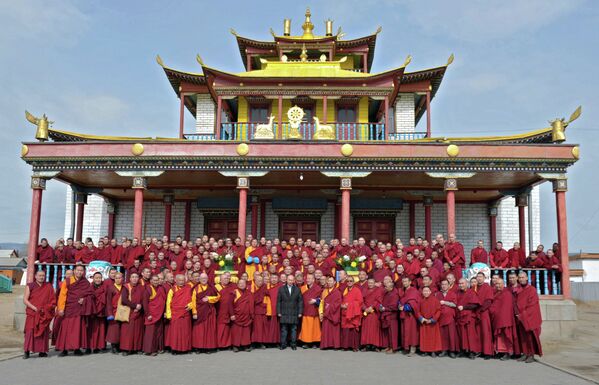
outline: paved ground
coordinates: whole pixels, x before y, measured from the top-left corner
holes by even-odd
[[[564,384],[574,385],[591,383],[582,379],[545,366],[539,363],[527,364],[512,361],[508,362],[461,359],[414,357],[361,352],[357,353],[313,350],[283,351],[269,349],[247,353],[221,352],[217,354],[173,356],[166,354],[155,357],[135,356],[123,357],[107,353],[90,356],[61,358],[53,354],[50,358],[25,360],[17,358],[0,362],[1,383],[15,385],[65,385],[87,383],[97,385],[123,383],[130,385],[165,384],[171,385],[188,384],[223,384],[232,385],[253,383],[262,385],[277,384],[367,384],[375,382],[381,384],[411,383],[415,384],[470,383],[487,384],[537,384],[541,385]],[[264,374],[256,375],[257,370]]]

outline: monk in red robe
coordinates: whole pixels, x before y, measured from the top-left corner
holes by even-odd
[[[267,296],[267,287],[264,283],[264,278],[259,272],[255,272],[253,282],[251,285],[251,291],[253,295],[254,305],[254,317],[252,322],[251,339],[252,343],[259,348],[264,349],[267,342],[267,305],[270,300]]]
[[[404,354],[411,356],[416,352],[416,349],[419,344],[419,338],[416,313],[417,314],[418,310],[420,294],[418,290],[412,286],[412,281],[409,276],[402,278],[402,287],[399,291],[400,303],[399,307],[400,313],[401,335],[402,347],[404,351]]]
[[[73,276],[62,282],[57,308],[59,315],[63,317],[56,343],[56,349],[61,351],[60,356],[67,356],[69,350],[73,350],[75,355],[83,355],[82,348],[87,350],[88,344],[87,321],[88,316],[93,313],[94,301],[94,292],[89,282],[85,277],[85,268],[81,265],[77,265],[74,269]]]
[[[463,268],[465,263],[464,248],[462,244],[456,240],[455,234],[449,234],[449,241],[445,244],[444,251],[444,257],[445,261],[449,262],[454,274],[457,278],[461,278]]]
[[[316,347],[316,345],[320,343],[321,337],[321,328],[318,309],[322,292],[322,288],[315,281],[314,274],[307,274],[306,279],[306,285],[302,286],[301,290],[303,298],[303,307],[301,325],[301,329],[299,339],[304,343],[303,348]]]
[[[93,275],[92,288],[94,292],[94,309],[88,320],[88,330],[89,342],[88,349],[91,349],[93,353],[97,353],[106,348],[106,287],[103,283],[103,278],[102,273],[97,272]]]
[[[510,266],[512,262],[509,257],[508,253],[504,248],[503,250],[503,245],[501,241],[497,241],[495,249],[490,252],[490,266],[493,268],[502,268],[500,269],[506,268]]]
[[[56,341],[59,334],[61,324],[64,319],[64,317],[59,314],[58,309],[56,309],[54,319],[52,325],[52,331],[51,344],[56,346]],[[64,274],[63,280],[58,283],[57,298],[60,298],[60,295],[62,286],[62,282],[70,280],[73,275],[73,270],[67,269]]]
[[[56,298],[54,290],[51,283],[45,283],[45,273],[42,269],[35,273],[34,282],[28,284],[25,288],[23,302],[26,307],[26,318],[24,330],[24,354],[23,358],[29,358],[30,353],[39,353],[39,357],[46,357],[49,349],[49,327],[54,315],[56,303]]]
[[[398,313],[399,295],[392,278],[388,276],[383,279],[384,294],[380,306],[379,305],[381,324],[381,346],[386,348],[385,352],[389,354],[395,353],[399,347],[399,334]]]
[[[145,355],[154,356],[163,349],[164,332],[163,321],[163,315],[165,311],[166,298],[166,294],[162,285],[160,285],[160,279],[158,275],[153,275],[150,280],[150,284],[143,293],[142,305],[144,314],[144,326],[143,349]]]
[[[381,334],[380,313],[380,307],[382,302],[384,291],[381,287],[377,287],[375,277],[368,279],[367,286],[363,291],[363,296],[362,313],[363,317],[361,323],[361,333],[360,344],[363,350],[377,350],[383,347]],[[383,279],[386,277],[391,277],[387,274]]]
[[[341,345],[341,332],[340,328],[341,318],[341,311],[342,295],[333,276],[327,276],[327,287],[323,290],[319,307],[319,316],[322,323],[320,349],[339,349]]]
[[[362,293],[358,288],[354,286],[355,281],[353,276],[348,276],[346,280],[346,287],[343,292],[343,297],[341,307],[341,348],[349,350],[358,351],[360,344],[360,328],[361,324],[363,299]]]
[[[474,359],[481,354],[481,348],[479,332],[476,326],[476,311],[480,305],[480,301],[475,291],[468,287],[468,281],[463,278],[459,280],[459,290],[457,296],[457,308],[458,312],[457,319],[457,324],[458,336],[460,343],[460,348],[463,354],[468,354],[470,359]]]
[[[424,353],[430,353],[432,357],[436,357],[438,352],[442,351],[441,333],[440,335],[439,321],[441,313],[441,307],[440,302],[436,297],[432,295],[432,290],[428,287],[424,287],[422,291],[422,297],[419,304],[418,320],[420,324],[419,334],[420,338],[419,345],[420,351]]]
[[[494,349],[495,353],[499,354],[501,360],[509,360],[514,351],[513,330],[515,321],[514,318],[513,296],[510,290],[505,289],[505,281],[501,278],[497,278],[495,285],[494,301],[489,309],[491,317],[494,340]]]
[[[542,356],[542,347],[540,339],[542,321],[538,296],[536,288],[528,284],[528,275],[524,272],[518,273],[518,280],[520,288],[516,296],[516,304],[515,308],[516,314],[516,325],[523,355],[519,360],[529,363],[534,362],[534,354]]]
[[[50,247],[46,238],[42,238],[39,245],[36,250],[36,260],[40,263],[53,263],[55,258],[54,248]]]
[[[196,303],[192,311],[193,322],[192,327],[192,348],[201,353],[213,353],[218,347],[217,341],[216,310],[215,305],[219,300],[219,295],[215,287],[209,283],[209,277],[207,273],[194,272],[192,278],[196,284],[192,293],[192,303]]]
[[[254,312],[254,307],[253,296],[251,292],[247,287],[247,281],[241,278],[237,284],[237,288],[232,291],[229,306],[229,312],[232,323],[231,328],[231,342],[234,352],[239,352],[241,350],[251,351],[251,329]]]
[[[267,331],[268,335],[267,339],[267,343],[271,345],[278,345],[280,342],[280,326],[278,317],[276,312],[276,308],[278,296],[278,290],[282,284],[279,280],[279,276],[275,273],[270,276],[270,284],[268,285],[269,311],[267,308],[267,314],[268,324]]]
[[[471,250],[470,259],[470,265],[474,264],[475,263],[483,263],[488,265],[489,264],[488,255],[487,251],[484,248],[484,244],[482,240],[479,240],[476,247]]]
[[[524,265],[526,259],[525,250],[521,247],[519,242],[515,242],[512,248],[508,250],[508,257],[510,261],[510,267],[514,268],[518,268]]]
[[[105,305],[107,323],[106,338],[106,342],[110,343],[112,353],[119,353],[120,333],[121,323],[115,320],[115,316],[117,311],[117,307],[121,296],[123,280],[123,273],[117,272],[114,278],[114,283],[106,286],[106,307]]]
[[[478,296],[481,305],[477,310],[477,327],[478,327],[481,344],[481,351],[487,361],[493,354],[493,335],[491,325],[491,321],[489,309],[493,301],[493,290],[490,285],[485,282],[485,273],[479,272],[476,277],[476,286],[475,290]]]
[[[121,326],[120,335],[120,341],[119,346],[124,356],[141,351],[143,347],[144,324],[143,307],[143,298],[146,288],[140,284],[140,278],[137,273],[133,273],[129,278],[129,283],[123,286],[121,294],[121,304],[130,308],[129,318],[128,322],[123,322]]]
[[[446,279],[441,282],[441,291],[437,292],[435,295],[440,302],[441,308],[441,314],[439,320],[439,324],[441,337],[442,351],[438,356],[443,357],[448,355],[452,358],[456,358],[456,354],[459,350],[458,338],[457,333],[455,316],[456,318],[457,296],[454,291],[449,290],[449,283]]]
[[[231,346],[231,340],[230,329],[231,323],[229,311],[230,305],[230,301],[232,301],[231,293],[236,287],[235,285],[230,283],[231,275],[227,272],[221,275],[219,282],[216,286],[220,299],[217,305],[216,327],[217,331],[217,346],[219,349],[228,348]]]
[[[191,321],[191,313],[196,304],[192,302],[192,292],[193,284],[185,282],[185,276],[181,274],[177,274],[175,278],[175,284],[169,291],[167,296],[165,317],[170,320],[169,332],[167,337],[169,345],[173,354],[188,353],[191,349],[191,332],[192,328]]]

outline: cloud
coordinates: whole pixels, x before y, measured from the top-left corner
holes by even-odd
[[[26,43],[34,45],[73,45],[87,29],[89,18],[76,6],[76,2],[72,0],[19,0],[17,1],[0,1],[0,25],[2,25],[2,34],[0,34],[0,43],[7,44],[21,44]]]

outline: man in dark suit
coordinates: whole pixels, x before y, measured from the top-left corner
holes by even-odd
[[[301,312],[303,311],[303,298],[300,290],[295,284],[295,277],[291,274],[287,276],[286,285],[281,286],[278,291],[277,302],[276,308],[280,323],[280,339],[281,343],[280,348],[282,350],[286,349],[288,333],[290,333],[291,345],[292,350],[296,350],[297,331],[297,327],[299,320],[302,316]]]

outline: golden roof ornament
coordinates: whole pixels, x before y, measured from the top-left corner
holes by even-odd
[[[286,36],[290,36],[291,32],[291,19],[287,18],[284,19],[283,35]]]
[[[564,118],[557,118],[548,122],[551,124],[552,134],[552,142],[562,142],[566,140],[565,131],[568,125],[580,117],[582,111],[580,105],[571,115],[567,123]]]
[[[36,139],[42,142],[47,141],[49,137],[49,128],[54,122],[48,120],[47,115],[43,114],[42,118],[38,118],[33,115],[27,111],[25,111],[25,115],[27,120],[33,124],[37,126],[36,134],[35,135]]]
[[[313,32],[314,26],[312,22],[311,21],[311,15],[310,8],[308,7],[305,14],[305,20],[302,26],[303,32],[302,38],[307,39],[313,39],[314,37]]]
[[[305,44],[302,44],[302,50],[300,56],[300,58],[302,62],[306,62],[308,57],[306,48]]]
[[[330,18],[325,21],[325,31],[326,36],[330,36],[329,37],[333,35],[333,20],[331,20]]]

